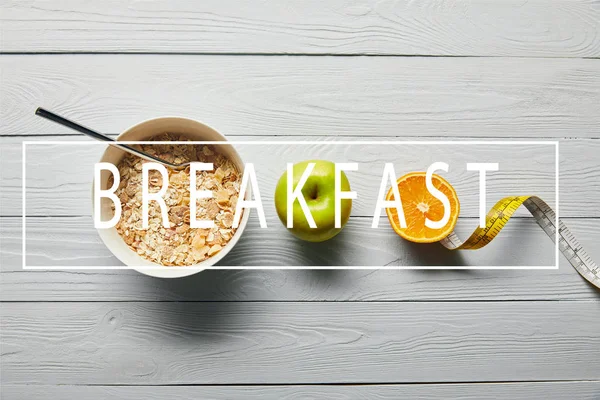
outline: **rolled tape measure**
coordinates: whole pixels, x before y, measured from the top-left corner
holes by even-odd
[[[484,228],[478,227],[464,243],[454,232],[444,239],[440,243],[450,250],[476,250],[484,247],[494,239],[506,224],[517,209],[523,204],[530,211],[538,224],[552,240],[556,241],[556,214],[549,205],[537,196],[514,196],[501,199],[491,208],[486,217],[486,224]],[[587,280],[600,289],[600,270],[598,266],[585,251],[562,221],[558,220],[558,231],[559,249],[577,271]]]

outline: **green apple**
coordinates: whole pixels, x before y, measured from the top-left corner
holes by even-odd
[[[341,199],[341,228],[335,228],[335,164],[329,161],[319,160],[307,160],[293,165],[293,190],[295,190],[301,178],[309,163],[315,163],[314,168],[302,188],[302,194],[305,200],[317,227],[311,229],[298,200],[293,203],[293,228],[289,229],[294,235],[301,239],[312,242],[319,242],[327,240],[337,235],[348,221],[352,205],[352,199]],[[283,224],[287,226],[287,201],[288,197],[287,188],[287,171],[285,171],[279,180],[275,192],[275,204],[278,215]],[[341,175],[341,192],[350,191],[350,185],[347,177],[342,170]]]

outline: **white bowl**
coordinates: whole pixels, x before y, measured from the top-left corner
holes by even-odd
[[[130,249],[114,227],[107,229],[98,229],[99,235],[107,247],[120,261],[141,273],[151,276],[163,278],[171,278],[184,277],[197,273],[221,260],[234,246],[241,236],[246,226],[249,216],[249,212],[245,211],[242,216],[238,227],[233,237],[217,254],[199,263],[189,267],[165,266],[152,262],[140,256],[134,251]],[[226,141],[225,137],[205,124],[190,119],[178,117],[161,117],[142,122],[128,129],[118,136],[117,140],[124,141],[139,141],[150,140],[156,136],[167,132],[180,134],[194,141]],[[244,172],[244,164],[239,155],[232,145],[216,145],[215,147],[225,156],[230,159],[240,172]],[[117,165],[125,155],[124,151],[112,146],[108,146],[99,162],[108,162]],[[101,212],[101,220],[106,221],[114,215],[111,207],[112,203],[109,199],[102,199]],[[108,180],[110,173],[106,172],[101,175],[101,189],[108,189]],[[245,195],[248,200],[250,195],[248,190]]]

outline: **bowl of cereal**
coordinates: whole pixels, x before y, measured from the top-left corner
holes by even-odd
[[[145,121],[130,128],[117,137],[118,141],[156,141],[161,143],[134,144],[139,149],[168,161],[177,163],[194,162],[213,163],[212,171],[198,171],[196,178],[196,191],[208,190],[213,197],[197,199],[196,220],[214,221],[212,228],[192,228],[190,221],[190,166],[178,171],[167,167],[168,181],[163,197],[169,227],[163,226],[162,209],[158,201],[148,201],[148,225],[144,227],[142,221],[142,165],[147,161],[113,146],[108,146],[100,161],[115,165],[119,171],[120,181],[115,194],[121,203],[121,215],[113,228],[98,229],[101,239],[109,249],[121,262],[146,275],[164,278],[183,277],[197,273],[221,260],[237,243],[248,221],[249,213],[243,210],[237,228],[233,227],[235,209],[240,193],[241,178],[244,166],[240,156],[231,144],[186,144],[187,141],[200,142],[227,142],[224,136],[206,125],[190,119],[178,117],[163,117]],[[159,170],[148,170],[148,193],[158,193],[165,183]],[[99,217],[101,221],[110,220],[115,214],[115,203],[107,198],[101,198]],[[115,178],[105,169],[100,176],[100,188],[106,190],[112,187]],[[249,198],[249,189],[244,195]]]

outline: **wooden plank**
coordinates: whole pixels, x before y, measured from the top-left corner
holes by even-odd
[[[521,2],[516,0],[490,2],[483,0],[464,0],[449,3],[430,0],[420,2],[381,0],[352,1],[333,0],[324,5],[318,1],[282,1],[273,0],[241,5],[233,0],[209,0],[198,4],[187,0],[141,2],[111,0],[96,4],[80,0],[57,4],[41,2],[35,4],[3,0],[1,19],[2,50],[15,52],[91,52],[243,53],[376,54],[574,57],[598,57],[600,53],[600,9],[593,0],[564,0]]]
[[[499,199],[509,195],[534,193],[545,199],[549,204],[554,205],[555,191],[555,155],[553,145],[468,146],[444,145],[309,145],[305,146],[261,145],[264,140],[284,142],[285,138],[246,137],[260,144],[236,146],[245,161],[255,163],[266,213],[272,216],[276,215],[272,199],[276,183],[285,169],[286,162],[308,159],[328,159],[340,162],[359,162],[359,171],[347,173],[353,189],[359,193],[353,204],[353,216],[373,216],[384,163],[393,160],[398,175],[417,170],[425,170],[431,162],[443,160],[449,163],[450,171],[444,174],[457,190],[461,204],[461,217],[479,217],[479,178],[477,173],[466,171],[466,162],[499,162],[501,170],[489,174],[486,180],[487,206],[491,207]],[[99,161],[105,146],[85,139],[90,146],[59,144],[53,146],[33,144],[27,146],[27,215],[36,216],[90,215],[92,207],[90,194],[94,163]],[[600,210],[596,206],[600,201],[600,167],[593,155],[600,153],[600,140],[568,140],[560,143],[560,212],[563,217],[600,217]],[[0,154],[0,184],[4,188],[0,193],[0,215],[13,216],[22,214],[22,138],[4,138]],[[530,216],[526,209],[517,211],[517,216]],[[50,137],[57,142],[68,141],[66,137]],[[235,137],[231,140],[241,140],[245,138]],[[346,140],[350,138],[340,137],[336,140]],[[325,138],[315,139],[327,143]]]
[[[359,170],[348,174],[353,190],[359,194],[353,205],[352,216],[373,216],[385,162],[394,162],[398,177],[412,171],[425,170],[433,161],[446,161],[450,166],[449,173],[442,173],[456,189],[461,201],[461,217],[479,217],[479,173],[466,170],[466,162],[498,162],[501,170],[489,174],[486,180],[487,206],[491,207],[498,200],[508,195],[536,193],[554,207],[556,194],[556,169],[555,148],[552,144],[478,145],[437,144],[433,145],[411,144],[363,145],[353,144],[335,145],[325,138],[318,138],[314,145],[284,145],[284,138],[249,137],[255,144],[235,145],[245,162],[254,162],[266,215],[276,216],[272,200],[277,182],[286,169],[286,163],[312,159],[324,159],[339,162],[357,162]],[[87,139],[86,146],[62,144],[51,145],[27,144],[26,186],[27,190],[27,216],[67,216],[90,215],[92,207],[90,194],[93,177],[93,165],[100,160],[106,145]],[[600,210],[594,206],[600,202],[600,186],[595,183],[600,176],[600,167],[592,155],[600,153],[600,140],[569,140],[562,145],[560,157],[561,197],[561,215],[571,217],[600,217]],[[22,214],[22,144],[16,143],[3,145],[0,161],[3,173],[0,179],[3,189],[0,198],[2,205],[1,215],[12,216]],[[516,213],[520,216],[531,216],[525,208]],[[64,137],[53,137],[61,142],[69,139]],[[340,137],[337,140],[352,139]]]
[[[241,303],[235,302],[187,303],[35,303],[5,303],[0,311],[3,328],[3,384],[234,384],[343,383],[471,382],[549,380],[598,380],[600,367],[600,301],[565,302],[373,303]]]
[[[343,136],[440,136],[557,138],[568,137],[600,137],[600,61],[593,59],[543,59],[412,57],[299,57],[159,55],[7,55],[0,59],[3,106],[0,112],[0,135],[27,135],[72,134],[66,129],[34,116],[35,106],[44,106],[106,133],[117,133],[142,120],[163,115],[185,115],[201,120],[229,135]],[[556,12],[544,2],[541,7]]]
[[[429,384],[357,385],[246,386],[82,386],[62,385],[58,386],[44,385],[3,385],[2,392],[8,398],[15,400],[59,399],[76,398],[94,400],[104,399],[121,400],[137,399],[160,400],[167,398],[174,400],[195,400],[199,398],[210,400],[226,400],[243,398],[250,400],[287,400],[304,398],[319,399],[354,400],[364,399],[395,400],[399,398],[439,400],[453,399],[472,400],[509,400],[543,398],[547,400],[563,400],[567,398],[583,400],[596,400],[600,394],[600,381],[581,381],[577,382],[543,382],[525,383]]]
[[[559,270],[453,270],[438,271],[416,270],[336,270],[332,271],[282,270],[211,270],[183,279],[163,280],[147,277],[134,271],[76,270],[22,270],[20,218],[1,218],[0,239],[3,244],[0,255],[0,299],[6,301],[308,301],[342,301],[523,300],[551,300],[600,299],[600,292],[583,280],[566,260],[561,257]],[[321,265],[325,264],[366,265],[540,265],[544,262],[553,263],[553,243],[533,221],[518,219],[508,224],[503,233],[487,248],[474,252],[451,253],[439,245],[415,245],[401,240],[389,229],[370,231],[369,221],[353,219],[341,234],[330,242],[315,244],[298,242],[280,226],[274,229],[261,230],[253,217],[242,239],[225,259],[222,265]],[[28,265],[121,265],[104,246],[88,219],[83,218],[32,218],[28,226]],[[567,224],[596,261],[600,258],[600,251],[596,244],[600,239],[600,219],[569,219]],[[460,220],[458,233],[465,235],[477,222]]]

